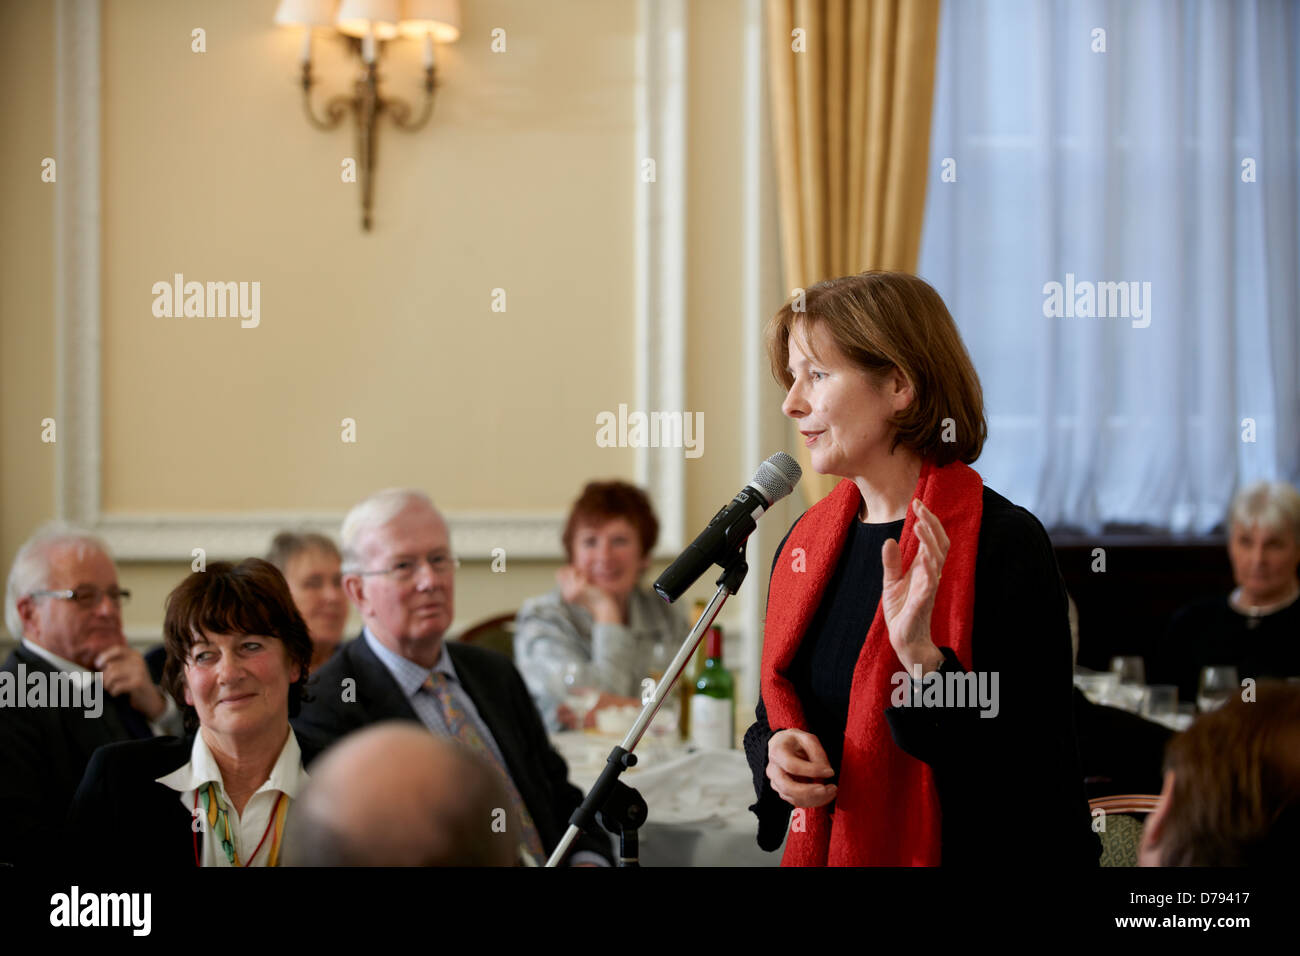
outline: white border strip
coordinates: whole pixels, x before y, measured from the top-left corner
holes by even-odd
[[[99,516],[100,458],[100,247],[101,225],[100,172],[100,0],[57,0],[55,15],[55,72],[56,86],[55,155],[59,174],[55,197],[55,282],[54,293],[56,424],[58,435],[56,446],[55,500],[58,516],[93,525]]]
[[[263,553],[275,532],[287,529],[317,532],[337,539],[342,516],[330,513],[287,512],[254,512],[234,514],[102,516],[94,529],[109,542],[115,557],[136,560],[165,560],[191,562],[193,548],[203,548],[207,560],[230,560]],[[513,515],[473,512],[456,512],[448,515],[454,548],[461,557],[487,560],[495,548],[504,548],[510,559],[547,560],[556,557],[566,514],[559,512],[521,512]]]
[[[638,10],[638,74],[636,156],[637,189],[636,294],[637,408],[643,411],[685,411],[685,304],[687,76],[686,14],[684,0],[641,0]],[[677,450],[640,453],[637,464],[637,480],[652,491],[661,521],[660,551],[678,552],[684,543],[683,530],[686,506],[684,459]],[[654,159],[655,182],[645,182],[641,171],[645,159]]]
[[[262,553],[276,529],[306,527],[336,536],[344,513],[315,514],[294,512],[230,515],[105,515],[101,513],[100,329],[101,135],[101,0],[56,0],[55,33],[57,188],[54,280],[57,418],[56,503],[58,516],[93,529],[107,540],[118,559],[129,561],[188,561],[192,547],[203,547],[212,559]],[[683,0],[642,0],[639,11],[637,106],[636,287],[636,401],[643,410],[685,411],[685,263],[686,18]],[[519,558],[562,560],[563,513],[548,511],[513,514],[448,512],[457,548],[465,558],[487,560],[496,546]],[[671,557],[681,548],[685,506],[685,464],[680,450],[637,449],[637,477],[654,498],[663,525],[655,557]],[[656,158],[657,183],[640,184],[640,156]]]
[[[765,94],[764,3],[760,0],[746,0],[744,19],[742,101],[743,105],[742,242],[741,335],[745,354],[743,392],[750,414],[744,416],[743,457],[755,467],[772,453],[764,444],[764,409],[772,394],[763,395],[763,349],[761,316],[771,305],[764,293],[764,253],[773,238],[765,232],[765,209],[770,206],[773,186],[768,152],[771,144],[765,144],[767,98]],[[785,529],[774,526],[782,512],[778,511],[759,524],[748,545],[749,587],[739,591],[742,642],[741,655],[745,677],[741,694],[757,693],[769,570],[762,556],[768,554],[768,542],[776,543]],[[747,715],[756,704],[756,700],[738,700],[741,715]],[[749,722],[738,715],[741,724]]]

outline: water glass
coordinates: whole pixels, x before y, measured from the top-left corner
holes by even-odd
[[[1116,656],[1111,659],[1111,671],[1117,675],[1120,684],[1141,685],[1145,684],[1144,661],[1141,656]]]
[[[1142,704],[1141,714],[1148,719],[1163,723],[1173,719],[1178,714],[1178,688],[1173,685],[1151,685],[1146,688]]]
[[[1198,688],[1197,706],[1201,713],[1207,713],[1227,703],[1240,689],[1236,667],[1229,665],[1205,666],[1201,672]]]

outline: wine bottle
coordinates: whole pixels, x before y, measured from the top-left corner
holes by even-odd
[[[707,635],[707,655],[703,670],[695,684],[691,704],[691,740],[698,746],[708,749],[733,749],[735,733],[735,696],[733,675],[723,665],[721,627],[713,626]]]

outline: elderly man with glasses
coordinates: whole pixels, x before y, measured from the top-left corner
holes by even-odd
[[[438,736],[454,737],[487,759],[502,775],[512,812],[488,815],[481,822],[482,841],[508,840],[521,863],[542,863],[557,846],[584,795],[568,782],[567,765],[549,743],[542,720],[517,669],[504,655],[471,645],[443,641],[454,617],[454,574],[458,561],[452,551],[448,527],[427,496],[417,491],[394,489],[375,494],[351,509],[342,527],[344,589],[365,623],[361,637],[347,643],[317,671],[311,701],[306,701],[293,727],[321,740],[334,740],[376,722],[395,719],[418,722]],[[575,842],[569,865],[609,863],[609,840],[584,836]],[[502,822],[512,817],[519,822],[512,832],[503,832]]]
[[[8,577],[5,606],[6,627],[21,642],[0,668],[0,820],[0,864],[32,865],[59,853],[65,814],[94,750],[105,744],[167,733],[177,716],[176,706],[153,682],[141,653],[127,645],[122,628],[121,605],[131,595],[119,587],[116,568],[105,544],[95,536],[69,526],[54,524],[43,527],[19,549]]]

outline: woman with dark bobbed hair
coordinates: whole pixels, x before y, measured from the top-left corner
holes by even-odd
[[[128,742],[100,748],[91,760],[70,811],[69,830],[74,854],[102,860],[120,852],[133,863],[163,866],[275,866],[279,863],[286,812],[306,780],[303,753],[313,757],[318,747],[299,741],[288,722],[298,711],[312,653],[312,641],[280,572],[265,560],[251,558],[236,564],[218,562],[188,576],[166,599],[164,685],[182,708],[188,736]]]
[[[690,628],[679,610],[639,584],[658,536],[658,522],[646,493],[635,486],[621,481],[589,482],[571,509],[562,538],[569,563],[557,573],[558,588],[524,603],[517,616],[514,640],[515,660],[550,730],[576,727],[582,718],[564,705],[566,667],[586,668],[588,677],[604,695],[595,705],[637,704],[640,683],[654,667],[656,648],[675,649]]]
[[[759,846],[774,850],[788,834],[784,865],[989,865],[997,862],[999,829],[1005,820],[1044,863],[1096,865],[1100,845],[1091,830],[1072,720],[1072,667],[1066,596],[1048,536],[1033,515],[989,489],[968,465],[978,457],[987,433],[980,382],[941,296],[923,280],[904,273],[872,272],[818,283],[776,314],[767,331],[772,373],[787,391],[782,411],[797,422],[815,471],[844,478],[794,524],[775,557],[768,599],[757,719],[744,742],[756,783]]]

